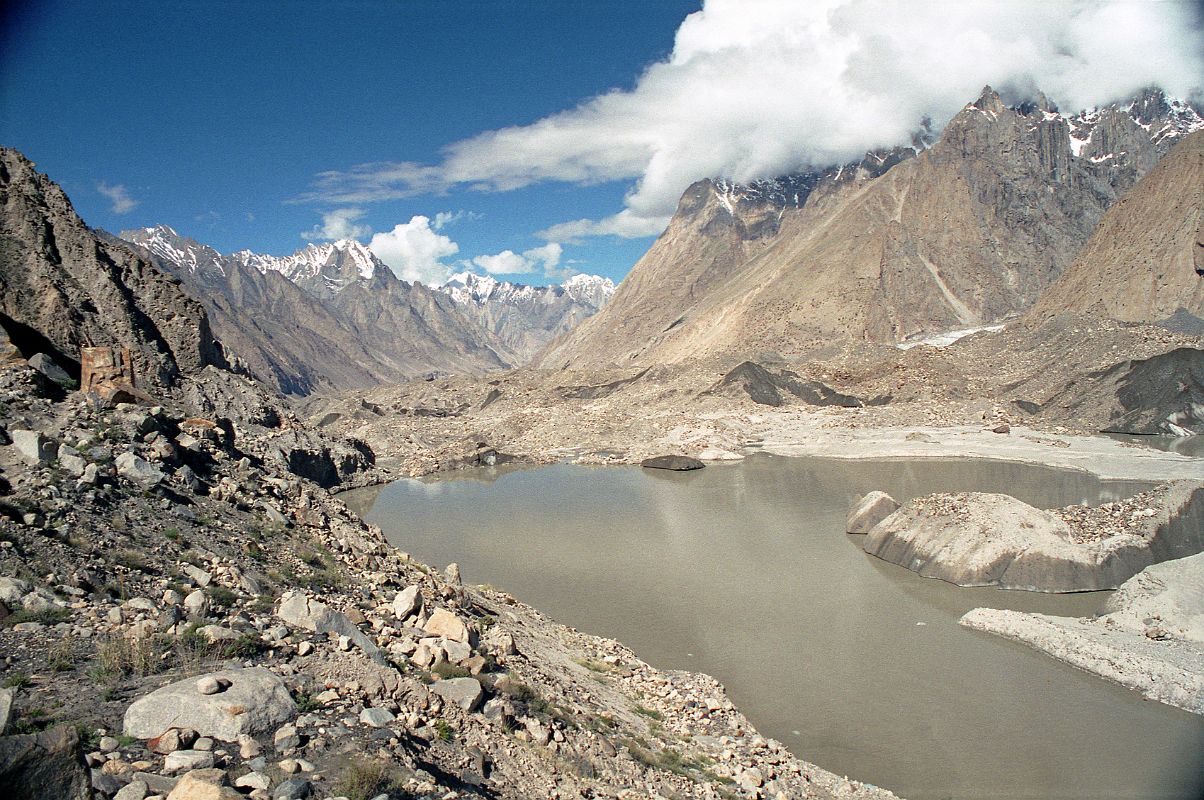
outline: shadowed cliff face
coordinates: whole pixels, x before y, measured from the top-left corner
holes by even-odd
[[[243,252],[228,256],[165,227],[124,231],[121,236],[133,247],[179,278],[209,311],[224,345],[252,374],[286,394],[305,395],[321,390],[360,388],[403,380],[431,372],[479,373],[509,365],[509,352],[463,315],[450,298],[419,285],[400,281],[364,247],[354,242],[313,245],[290,257],[276,258]]]
[[[0,149],[0,311],[19,328],[37,331],[56,351],[50,355],[61,364],[77,364],[81,345],[130,347],[138,380],[169,387],[184,375],[195,374],[208,365],[225,365],[221,347],[213,337],[204,308],[185,293],[179,281],[121,245],[98,238],[79,218],[63,191],[15,149]]]
[[[1151,322],[1171,317],[1182,309],[1197,316],[1204,315],[1204,130],[1185,137],[1123,198],[1106,212],[1093,236],[1074,263],[1042,297],[1031,312],[1039,319],[1066,311],[1097,314],[1132,322]]]
[[[990,88],[949,122],[936,144],[871,154],[857,164],[745,187],[705,180],[688,188],[670,225],[624,281],[607,307],[547,351],[539,363],[546,367],[657,363],[730,352],[791,354],[832,338],[890,342],[923,333],[968,327],[1024,312],[1075,260],[1107,209],[1185,135],[1204,124],[1195,110],[1152,89],[1132,102],[1070,116],[1058,113],[1045,99],[1011,108]]]

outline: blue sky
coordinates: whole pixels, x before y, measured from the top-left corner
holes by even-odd
[[[503,193],[454,188],[438,193],[365,204],[289,203],[310,190],[316,174],[371,161],[437,161],[442,146],[489,129],[531,122],[613,87],[629,87],[646,65],[670,52],[675,29],[698,2],[459,3],[292,2],[42,2],[6,12],[0,46],[0,143],[20,149],[64,188],[87,223],[111,230],[162,223],[226,252],[245,248],[282,255],[305,244],[300,234],[321,223],[321,212],[351,206],[365,211],[356,224],[385,232],[417,215],[466,212],[442,231],[460,247],[446,262],[545,245],[533,232],[572,218],[602,216],[621,207],[627,181],[585,186],[554,182]],[[598,239],[564,246],[563,260],[582,270],[619,278],[649,245],[642,239]],[[122,186],[133,205],[116,203],[99,189]],[[540,283],[542,273],[517,278]]]
[[[720,176],[745,181],[857,159],[868,150],[906,142],[925,116],[941,126],[988,83],[1015,96],[1041,89],[1066,111],[1112,102],[1154,83],[1176,96],[1204,99],[1204,65],[1198,2],[955,0],[705,0],[425,2],[154,2],[26,0],[0,10],[0,142],[20,149],[66,189],[86,222],[111,230],[163,223],[225,252],[243,248],[284,255],[313,239],[352,237],[365,242],[402,277],[435,284],[460,267],[539,284],[581,270],[620,279],[665,226],[684,188],[697,179]]]

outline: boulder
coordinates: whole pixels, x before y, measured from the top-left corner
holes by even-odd
[[[15,690],[11,688],[0,688],[0,735],[4,734],[10,721],[13,702],[15,694]]]
[[[215,762],[213,753],[208,751],[192,750],[177,750],[164,757],[164,772],[175,773],[200,769],[205,769],[213,767]]]
[[[5,800],[44,800],[49,797],[58,800],[86,800],[91,797],[88,773],[80,752],[78,733],[73,726],[63,725],[40,733],[0,737],[0,782]]]
[[[365,708],[359,715],[360,722],[374,728],[380,728],[386,726],[395,719],[395,715],[387,709],[379,707]]]
[[[118,791],[112,800],[144,800],[150,792],[149,785],[144,781],[138,780],[134,780]]]
[[[225,773],[218,769],[202,768],[187,773],[180,778],[166,800],[242,800],[242,795],[232,788],[225,785]]]
[[[477,679],[469,677],[464,677],[437,681],[428,687],[431,692],[457,705],[466,712],[471,712],[476,709],[483,697],[483,688]]]
[[[58,450],[58,445],[39,431],[18,429],[9,431],[13,445],[24,460],[31,464],[49,464],[57,458]]]
[[[675,455],[662,455],[641,460],[640,467],[676,471],[687,471],[701,469],[706,465],[701,461],[691,457]]]
[[[230,683],[226,690],[212,695],[202,694],[198,689],[198,678],[185,679],[159,689],[137,700],[127,709],[124,719],[124,733],[142,739],[151,739],[173,728],[185,728],[197,731],[199,735],[234,742],[243,734],[253,735],[270,731],[295,716],[297,708],[282,680],[270,671],[261,668],[223,670],[207,676]]]
[[[159,469],[135,454],[127,451],[117,456],[114,462],[119,475],[134,483],[144,487],[154,486],[162,482],[165,478],[165,474]]]
[[[469,631],[463,620],[453,613],[443,608],[436,608],[423,629],[431,636],[442,636],[453,641],[467,643],[469,639]]]
[[[881,491],[872,491],[856,501],[851,508],[846,521],[846,532],[852,534],[863,534],[867,533],[880,522],[896,511],[901,506],[891,496]]]
[[[0,600],[11,605],[19,603],[32,589],[31,585],[26,581],[19,579],[8,577],[0,576]]]
[[[283,621],[291,625],[318,633],[333,632],[341,636],[346,636],[367,655],[375,660],[383,662],[384,658],[379,649],[371,639],[345,615],[299,592],[289,592],[282,597],[277,614]]]
[[[62,386],[69,386],[75,383],[68,373],[59,366],[51,357],[44,353],[37,353],[27,361],[29,366],[41,373],[53,382]]]
[[[301,778],[292,778],[283,782],[277,786],[272,795],[273,800],[303,800],[313,795],[313,786],[308,780]]]
[[[418,585],[412,585],[397,593],[393,602],[393,611],[399,620],[404,620],[410,616],[417,613],[421,610],[423,601]]]

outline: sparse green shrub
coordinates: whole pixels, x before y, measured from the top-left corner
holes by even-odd
[[[457,665],[445,661],[441,661],[432,668],[432,672],[437,675],[442,679],[469,677],[471,674],[469,670]]]
[[[0,687],[7,688],[24,688],[30,686],[32,682],[30,678],[27,674],[18,672],[5,677],[0,683]]]
[[[637,705],[634,709],[636,713],[654,720],[659,721],[662,719],[662,715],[658,712],[641,705]]]
[[[437,736],[440,741],[447,742],[451,741],[453,737],[453,731],[449,723],[442,719],[435,720],[434,726],[436,730]]]
[[[221,644],[221,656],[228,659],[246,659],[251,658],[267,649],[266,645],[258,635],[253,633],[247,633],[240,635],[237,639]]]
[[[34,611],[21,608],[16,610],[2,622],[5,626],[11,626],[25,622],[39,623],[45,625],[55,625],[70,620],[71,614],[67,608],[55,607]]]
[[[205,593],[213,604],[225,608],[233,608],[238,599],[238,595],[232,590],[224,586],[212,584],[205,589]]]
[[[128,675],[143,676],[156,673],[162,666],[161,656],[162,652],[160,643],[153,637],[136,637],[112,636],[99,641],[97,648],[97,661],[95,673],[98,678],[116,678]]]
[[[396,782],[387,764],[381,760],[368,758],[352,759],[334,787],[334,795],[346,797],[350,800],[368,800],[396,788]]]
[[[139,551],[131,549],[124,549],[119,551],[115,554],[113,559],[116,564],[120,565],[132,570],[143,572],[151,572],[145,554]]]
[[[70,637],[64,637],[51,646],[47,654],[48,665],[55,671],[60,672],[70,671],[76,668],[76,658],[74,650],[74,640]]]

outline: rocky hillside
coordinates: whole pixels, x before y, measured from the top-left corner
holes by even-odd
[[[923,333],[969,327],[1023,312],[1074,262],[1107,208],[1136,183],[1183,136],[1204,126],[1196,110],[1153,89],[1130,102],[1068,116],[1043,99],[1009,108],[990,88],[949,122],[938,141],[866,156],[860,163],[748,187],[704,180],[688,188],[670,225],[624,281],[607,307],[549,350],[539,363],[546,367],[655,363],[731,352],[793,354],[815,342],[837,337],[890,343]]]
[[[161,386],[173,385],[182,375],[197,373],[206,366],[223,364],[223,356],[202,306],[187,295],[180,282],[126,248],[98,239],[77,215],[63,191],[17,151],[3,147],[0,151],[0,323],[26,359],[42,352],[78,380],[80,346],[130,347],[137,382]]]
[[[1182,308],[1198,317],[1204,315],[1204,130],[1185,137],[1124,197],[1108,211],[1077,260],[1041,298],[1031,313],[1041,317],[1068,311],[1094,314],[1130,321],[1152,322],[1168,318]]]
[[[365,247],[354,240],[310,246],[289,257],[279,258],[242,252],[227,256],[166,226],[124,231],[121,237],[175,276],[207,307],[219,337],[252,374],[286,394],[305,395],[315,391],[360,388],[432,373],[475,373],[506,366],[511,356],[486,331],[463,315],[451,298],[420,285],[401,281]]]
[[[614,293],[614,283],[608,279],[593,275],[575,275],[560,285],[532,286],[498,281],[491,277],[464,272],[452,276],[440,289],[454,299],[466,314],[492,333],[512,353],[515,364],[524,364],[554,339],[566,333],[602,308]]]
[[[58,189],[12,151],[5,156],[4,325],[15,343],[51,344],[57,357],[90,340],[135,350],[145,403],[108,402],[47,380],[45,362],[30,364],[0,335],[0,782],[5,798],[295,800],[302,798],[434,798],[629,797],[632,785],[663,797],[890,798],[890,793],[849,781],[796,759],[781,743],[760,737],[711,677],[657,671],[620,644],[563,627],[503,592],[464,584],[454,564],[441,573],[393,548],[327,491],[359,479],[375,460],[368,446],[312,432],[255,381],[224,368],[204,310],[151,261],[83,227]],[[388,326],[454,302],[445,294],[405,285],[378,272],[379,284],[347,286],[326,302],[359,327],[380,316]],[[177,242],[196,284],[263,279],[312,297],[283,276],[216,261],[194,243]]]

